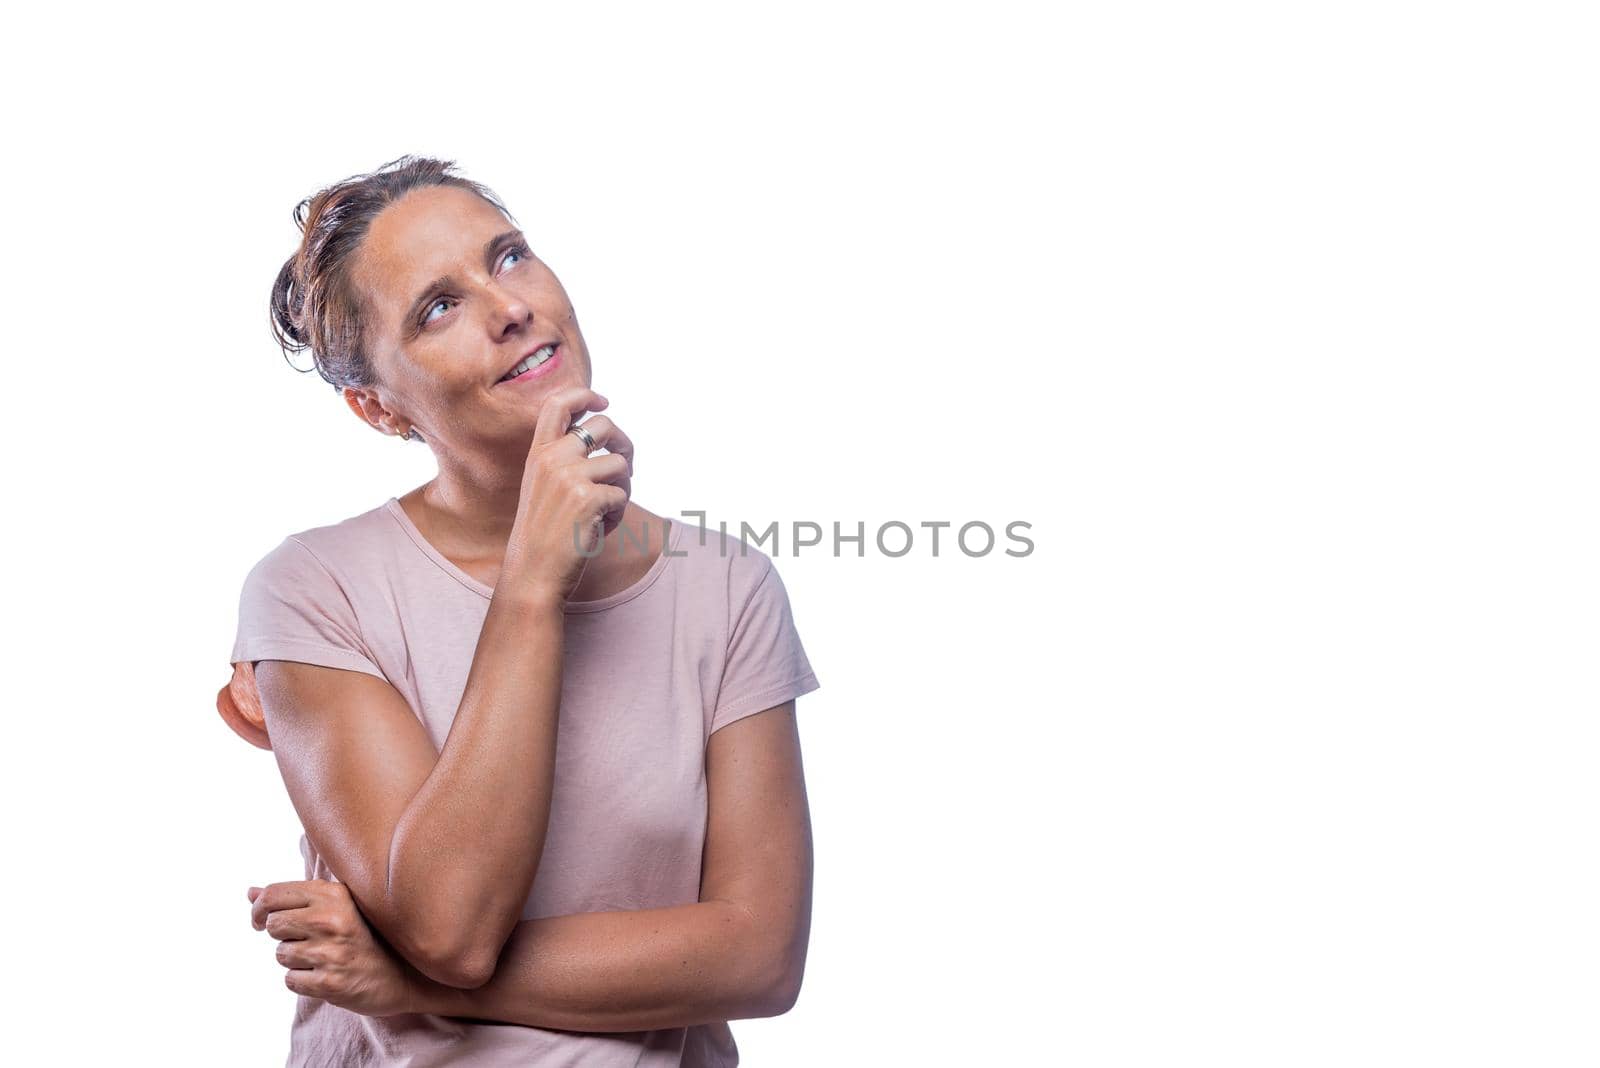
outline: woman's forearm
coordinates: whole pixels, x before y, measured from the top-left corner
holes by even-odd
[[[426,943],[425,958],[454,962],[449,973],[466,986],[481,983],[493,973],[497,956],[517,922],[533,882],[548,826],[562,678],[564,621],[561,597],[520,584],[507,574],[497,587],[480,633],[460,704],[438,760],[396,825],[389,856],[386,897],[400,928]]]
[[[481,987],[466,991],[426,981],[418,982],[415,1011],[567,1030],[602,1032],[647,1030],[780,1014],[793,1004],[796,983],[792,968],[749,911],[732,902],[720,900],[643,910],[587,913],[535,919],[519,923],[505,947],[492,978]]]

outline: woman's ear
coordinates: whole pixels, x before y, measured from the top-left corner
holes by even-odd
[[[217,708],[225,722],[243,739],[260,748],[268,750],[272,748],[256,686],[253,662],[236,662],[229,684],[218,691]]]

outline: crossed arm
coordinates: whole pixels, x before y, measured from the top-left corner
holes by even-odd
[[[781,1014],[794,1004],[802,978],[809,930],[812,848],[793,701],[732,723],[712,735],[707,752],[708,825],[699,903],[643,910],[587,913],[522,921],[517,925],[488,984],[471,990],[427,983],[414,1010],[579,1031],[632,1031]]]
[[[296,941],[280,944],[279,959],[304,976],[320,971],[324,985],[344,976],[402,975],[403,998],[374,1010],[345,1005],[367,1013],[426,1012],[577,1031],[632,1031],[779,1014],[794,1004],[803,972],[809,929],[812,845],[793,701],[728,724],[711,736],[706,752],[708,818],[699,902],[661,908],[548,917],[514,923],[486,980],[441,982],[438,957],[415,958],[405,950],[417,942],[395,937],[396,912],[368,906],[378,884],[362,883],[363,861],[337,852],[357,848],[347,830],[332,832],[336,851],[328,854],[317,829],[332,830],[335,821],[357,819],[347,806],[359,803],[345,769],[329,766],[329,750],[341,751],[336,738],[284,730],[290,744],[274,746],[306,829],[348,892],[341,904],[370,923],[392,949],[361,942],[319,943],[312,903],[264,896],[254,900],[256,914],[276,936]],[[325,710],[331,687],[365,692],[369,710],[379,680],[353,672],[298,664],[280,673],[278,662],[265,661],[273,702],[290,709],[294,690],[318,695]],[[393,730],[421,730],[407,708],[405,718],[389,717]],[[356,737],[365,752],[372,753],[371,717]],[[398,793],[390,783],[373,793],[393,799]],[[316,996],[344,1003],[324,986]],[[418,751],[414,735],[406,743],[414,760]]]

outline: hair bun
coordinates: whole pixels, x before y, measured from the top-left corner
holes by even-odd
[[[271,303],[271,326],[274,334],[285,353],[302,350],[309,345],[309,337],[303,317],[303,290],[297,274],[297,257],[291,257],[281,268],[273,287]]]

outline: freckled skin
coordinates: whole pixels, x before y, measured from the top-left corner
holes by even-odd
[[[518,473],[532,435],[540,400],[552,390],[571,385],[592,386],[592,362],[571,301],[555,273],[532,251],[520,260],[501,252],[496,263],[485,266],[480,255],[487,240],[514,227],[494,206],[466,190],[450,187],[429,187],[413,191],[376,216],[353,261],[352,279],[363,298],[370,357],[382,385],[368,389],[346,389],[346,402],[366,420],[391,432],[414,424],[424,437],[467,465],[486,452],[508,461],[515,455]],[[516,394],[494,389],[493,384],[534,342],[554,338],[562,342],[562,366]],[[452,274],[460,283],[427,311],[431,321],[420,329],[403,318],[416,295],[434,278]]]
[[[362,300],[369,355],[380,385],[343,390],[346,403],[362,420],[390,434],[415,426],[439,461],[438,477],[398,498],[425,537],[455,563],[490,586],[495,584],[518,507],[524,465],[543,398],[562,388],[593,385],[592,361],[573,306],[558,277],[528,244],[527,254],[506,245],[486,264],[482,250],[494,236],[516,228],[496,207],[469,191],[453,187],[428,187],[412,191],[383,210],[374,220],[352,261],[352,280]],[[620,527],[609,534],[602,552],[588,563],[572,600],[593,600],[629,586],[650,567],[662,547],[662,518],[630,500],[621,520],[633,540],[624,540]],[[559,365],[533,382],[496,386],[496,381],[538,342],[558,340]],[[457,283],[421,311],[430,321],[421,327],[408,317],[416,296],[433,280],[449,274]]]

